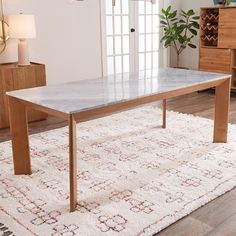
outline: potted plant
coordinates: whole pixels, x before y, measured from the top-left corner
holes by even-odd
[[[181,10],[181,11],[178,18],[178,14],[177,10],[172,11],[171,6],[170,6],[166,9],[162,9],[162,14],[160,15],[161,21],[160,19],[160,24],[163,29],[163,37],[161,38],[161,42],[164,43],[165,48],[172,46],[173,46],[176,52],[177,58],[177,67],[181,66],[180,65],[180,54],[188,47],[192,48],[196,48],[196,46],[192,41],[194,37],[198,34],[199,25],[198,21],[200,17],[195,14],[194,10],[190,10],[186,11]]]

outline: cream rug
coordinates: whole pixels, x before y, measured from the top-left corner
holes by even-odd
[[[229,140],[227,144],[212,144],[213,121],[201,118],[168,111],[168,128],[165,130],[160,127],[162,117],[160,109],[149,106],[84,123],[78,125],[78,196],[79,200],[77,211],[73,213],[68,213],[68,138],[67,127],[31,136],[32,160],[33,174],[29,176],[13,176],[11,146],[9,142],[0,143],[0,223],[7,229],[17,236],[38,235],[49,235],[60,236],[79,235],[83,236],[116,235],[128,236],[137,235],[153,235],[198,208],[236,186],[236,125],[230,125]]]

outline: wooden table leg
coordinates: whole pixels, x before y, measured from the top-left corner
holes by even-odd
[[[8,98],[9,104],[9,112],[10,126],[12,141],[13,160],[14,166],[14,172],[16,175],[25,174],[31,174],[30,154],[29,145],[28,129],[27,114],[25,105],[17,99],[9,96]]]
[[[77,203],[77,154],[76,127],[76,122],[73,115],[70,115],[69,122],[69,165],[70,185],[70,212],[71,212],[75,211]]]
[[[214,142],[217,143],[225,143],[227,142],[228,124],[229,108],[230,104],[230,96],[231,78],[230,78],[226,80],[221,84],[216,87],[215,107],[215,111],[214,130]]]
[[[165,128],[166,128],[166,115],[167,105],[167,101],[165,98],[163,101],[163,108],[162,106],[163,112],[163,123],[162,127]]]

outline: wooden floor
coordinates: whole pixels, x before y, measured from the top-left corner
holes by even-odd
[[[236,189],[233,190],[218,198],[201,208],[164,230],[155,236],[236,236]],[[184,113],[191,114],[208,118],[213,118],[214,112],[214,96],[213,92],[201,92],[169,100],[168,103],[168,109]],[[35,133],[44,131],[65,126],[67,123],[57,118],[50,117],[45,121],[31,123],[29,129],[30,133]],[[230,116],[230,122],[236,124],[236,94],[232,94]],[[0,130],[0,142],[2,142],[10,139],[9,129]]]

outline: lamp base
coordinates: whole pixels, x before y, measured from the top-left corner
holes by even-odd
[[[20,39],[18,45],[18,66],[26,66],[30,65],[29,55],[27,41],[24,39]]]

